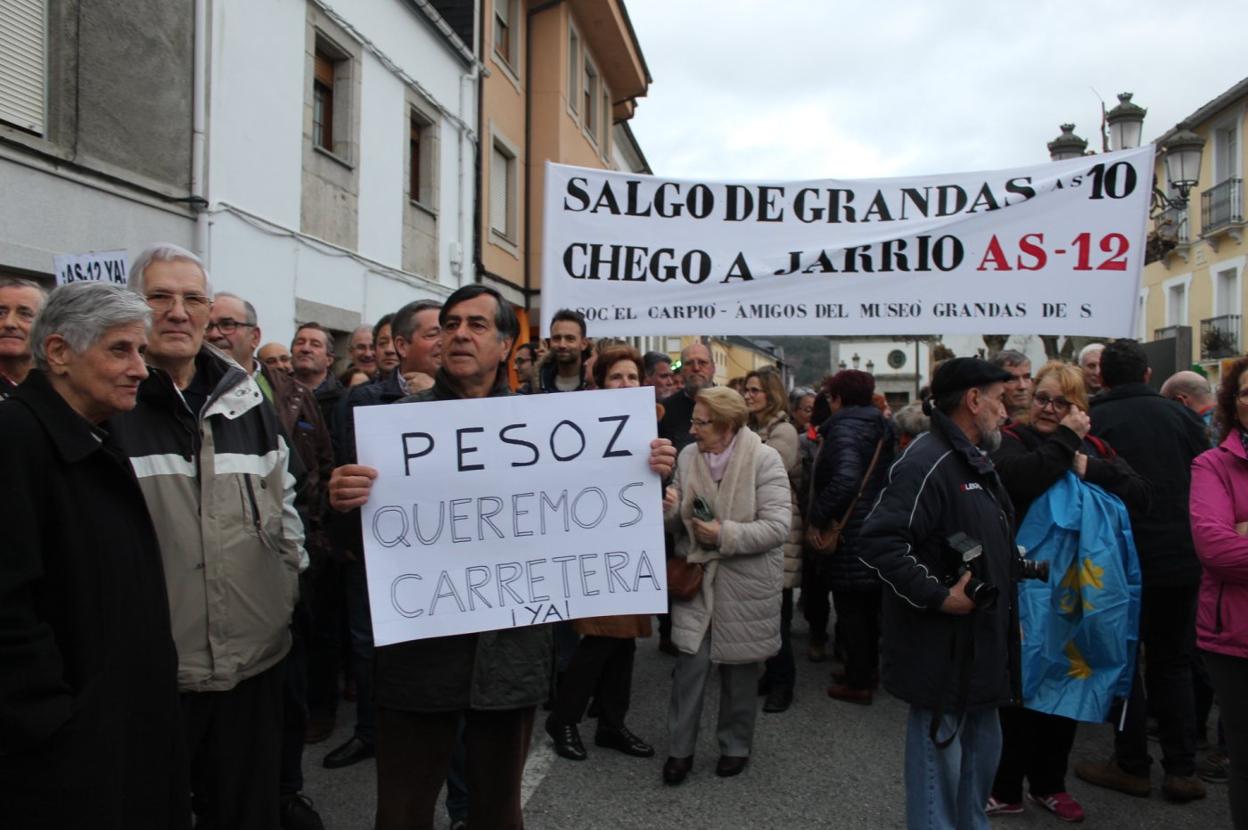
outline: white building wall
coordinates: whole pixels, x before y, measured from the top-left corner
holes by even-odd
[[[444,296],[471,277],[473,170],[473,134],[477,117],[473,68],[461,60],[410,4],[397,0],[266,0],[213,4],[208,145],[208,197],[212,219],[208,259],[215,287],[241,294],[256,305],[266,340],[288,340],[294,329],[299,301],[320,304],[370,323],[413,299]],[[357,250],[343,250],[300,233],[307,33],[309,3],[336,20],[360,43],[359,190]],[[440,114],[437,274],[414,275],[401,272],[408,95],[432,96]]]

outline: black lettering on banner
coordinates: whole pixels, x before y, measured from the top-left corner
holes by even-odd
[[[487,599],[479,590],[490,582],[490,568],[486,566],[476,565],[465,568],[465,579],[468,592],[468,601],[470,610],[476,610],[475,600],[479,600],[487,608],[494,608]],[[480,576],[479,580],[473,576]]]
[[[515,561],[496,564],[496,574],[499,603],[499,608],[506,607],[506,595],[510,595],[517,605],[525,605],[524,599],[511,588],[511,584],[519,580],[523,574],[523,568]],[[509,571],[505,577],[504,570]]]
[[[466,610],[464,603],[448,573],[444,570],[440,574],[434,595],[431,600],[429,610],[429,615],[434,617],[440,599],[453,598],[461,614]]]
[[[477,537],[479,541],[484,541],[484,526],[487,525],[491,528],[498,539],[505,539],[505,535],[498,528],[491,519],[503,510],[504,504],[503,499],[493,496],[485,496],[477,498],[478,524]],[[494,508],[488,511],[483,508],[483,504],[487,502],[492,503]]]
[[[474,453],[478,451],[478,447],[465,447],[463,441],[465,433],[483,433],[485,428],[479,427],[465,427],[456,430],[457,456],[457,468],[459,472],[482,470],[485,468],[483,464],[464,464],[464,456],[470,453]]]
[[[563,203],[564,211],[577,212],[582,212],[589,208],[590,200],[589,195],[585,188],[588,184],[587,178],[581,177],[571,177],[568,182],[566,188],[568,195],[575,197],[576,201],[579,206],[573,206],[566,197]]]
[[[570,511],[572,520],[580,527],[587,530],[595,527],[602,522],[608,511],[608,501],[604,492],[598,487],[591,486],[582,490],[572,501]],[[589,493],[595,493],[601,500],[601,509],[597,516],[590,522],[584,522],[580,517],[577,509],[583,497]]]
[[[578,566],[583,596],[596,596],[600,594],[600,591],[596,589],[591,590],[589,586],[589,577],[597,574],[597,570],[587,569],[586,565],[587,560],[597,559],[598,554],[594,553],[581,554],[578,558]]]
[[[566,419],[559,422],[552,430],[549,439],[549,443],[552,454],[556,460],[562,462],[572,460],[578,457],[584,450],[586,446],[586,441],[584,433],[578,425],[571,421]],[[556,437],[560,429],[565,425],[569,426],[576,432],[580,439],[580,446],[574,453],[565,456],[561,456],[555,446]]]
[[[429,433],[419,432],[408,432],[401,435],[405,469],[405,476],[411,476],[410,461],[428,454],[434,447],[434,439]],[[416,438],[424,438],[427,442],[427,446],[420,452],[411,452],[408,445],[408,440]]]
[[[623,486],[619,491],[618,496],[620,501],[624,504],[632,508],[636,515],[632,518],[619,524],[621,528],[633,526],[641,521],[643,517],[643,512],[638,504],[626,497],[625,493],[631,488],[644,486],[644,482],[632,482]]]
[[[614,448],[616,443],[624,429],[630,416],[626,414],[623,415],[605,416],[598,419],[600,423],[615,422],[619,422],[610,439],[602,457],[605,458],[627,457],[632,455],[632,452],[628,450],[615,450]]]
[[[512,439],[507,435],[510,431],[527,427],[526,423],[511,424],[501,429],[499,434],[500,440],[510,445],[527,447],[532,454],[532,458],[528,461],[522,462],[512,462],[510,466],[517,467],[532,466],[538,462],[540,455],[537,447],[530,442],[522,439]]]
[[[465,514],[460,514],[455,511],[457,507],[469,504],[474,500],[470,498],[451,499],[449,508],[452,541],[456,543],[472,541],[472,537],[467,535],[461,536],[458,531],[457,523],[463,521],[467,521],[469,517]]]
[[[518,509],[518,499],[528,497],[532,497],[536,494],[532,492],[513,494],[511,498],[512,510],[512,519],[513,535],[516,537],[525,537],[534,535],[534,530],[520,530],[519,520],[521,516],[527,515],[531,511]]]
[[[568,498],[568,493],[566,489],[561,491],[559,499],[552,503],[546,491],[541,492],[539,509],[540,523],[540,531],[542,535],[546,535],[546,513],[545,508],[549,507],[552,512],[562,509],[563,521],[563,528],[566,533],[570,530],[570,524],[567,506]]]
[[[613,551],[605,553],[605,557],[608,577],[607,583],[609,593],[615,593],[615,584],[618,583],[623,592],[629,592],[629,586],[619,574],[619,571],[626,567],[629,561],[628,554],[622,551]]]
[[[571,585],[569,577],[569,564],[577,560],[575,555],[564,555],[552,557],[551,561],[559,563],[561,567],[561,572],[564,599],[571,598]]]
[[[439,502],[438,509],[438,522],[437,529],[431,538],[426,539],[422,533],[419,518],[419,504],[413,505],[413,522],[416,535],[418,540],[426,546],[435,543],[441,535],[444,526],[445,512],[445,502]]]
[[[634,576],[632,591],[636,593],[639,589],[640,583],[643,579],[648,579],[655,591],[662,591],[663,589],[660,585],[646,551],[642,549],[638,561],[637,569]]]
[[[536,575],[536,567],[545,563],[546,559],[536,559],[526,561],[528,596],[530,602],[540,602],[549,601],[550,597],[544,594],[540,595],[535,593],[537,584],[545,581],[546,577]]]

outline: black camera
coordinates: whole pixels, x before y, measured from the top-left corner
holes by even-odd
[[[972,574],[965,587],[965,593],[977,608],[988,610],[994,606],[999,595],[999,589],[985,580],[986,572],[982,557],[983,553],[982,543],[961,531],[946,537],[946,584],[951,586],[957,583],[966,572]],[[1011,573],[1013,580],[1032,579],[1048,581],[1050,573],[1049,562],[1024,559],[1021,547],[1018,555],[1014,558]]]

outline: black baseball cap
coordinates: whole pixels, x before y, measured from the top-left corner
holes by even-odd
[[[1011,373],[978,357],[958,357],[943,362],[937,369],[932,378],[930,389],[933,398],[940,398],[947,394],[999,382],[1003,383],[1015,379]]]

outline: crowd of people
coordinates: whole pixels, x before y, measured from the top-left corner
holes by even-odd
[[[351,738],[320,756],[330,770],[376,757],[377,828],[432,828],[442,785],[452,828],[522,828],[520,782],[539,708],[556,754],[575,763],[589,760],[580,724],[595,720],[594,747],[647,759],[666,746],[662,782],[677,787],[693,772],[706,685],[719,668],[716,776],[739,776],[749,766],[758,711],[777,716],[792,708],[799,661],[791,637],[795,613],[809,624],[805,662],[835,665],[825,692],[851,715],[883,689],[908,704],[904,773],[908,827],[987,827],[988,817],[1021,813],[1029,803],[1069,822],[1085,818],[1066,781],[1077,721],[1023,705],[1019,609],[1014,586],[1026,564],[1016,540],[1048,515],[1033,508],[1069,481],[1122,508],[1114,533],[1132,541],[1142,575],[1136,673],[1106,719],[1115,724],[1115,756],[1073,765],[1078,779],[1134,796],[1151,794],[1149,730],[1160,736],[1163,795],[1180,804],[1206,796],[1206,782],[1227,783],[1233,826],[1248,829],[1248,360],[1228,366],[1216,393],[1200,373],[1182,370],[1154,389],[1145,351],[1131,339],[1087,346],[1074,360],[1033,367],[1021,352],[949,360],[935,367],[922,399],[893,411],[868,372],[841,369],[813,388],[788,389],[779,370],[763,367],[718,386],[711,349],[696,340],[675,358],[610,340],[593,341],[580,313],[557,310],[547,340],[524,341],[511,305],[486,285],[466,285],[442,302],[420,299],[352,332],[339,373],[334,332],[312,320],[299,325],[289,345],[265,341],[255,307],[242,296],[214,290],[202,261],[175,245],[153,245],[133,261],[128,286],[78,282],[48,292],[32,281],[0,279],[0,493],[10,537],[0,576],[0,827],[323,828],[303,785],[304,748],[325,742],[353,702]],[[628,725],[637,640],[653,634],[649,615],[609,616],[374,647],[359,513],[378,473],[356,461],[353,410],[370,405],[637,387],[654,388],[656,440],[642,450],[662,482],[670,612],[657,618],[659,648],[674,658],[666,736],[637,736]]]

